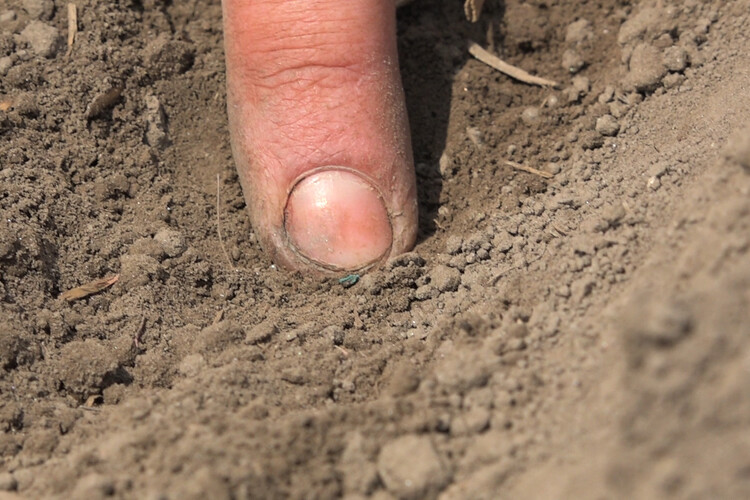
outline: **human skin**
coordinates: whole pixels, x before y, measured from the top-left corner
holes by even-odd
[[[229,127],[233,154],[253,226],[265,251],[281,266],[311,274],[340,274],[344,272],[363,272],[414,246],[417,229],[417,208],[415,179],[407,116],[398,65],[394,0],[223,0]]]

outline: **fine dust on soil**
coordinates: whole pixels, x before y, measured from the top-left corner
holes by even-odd
[[[465,21],[460,1],[418,0],[399,11],[399,41],[420,186],[421,234],[417,248],[349,287],[276,270],[261,254],[249,224],[227,141],[220,1],[78,0],[78,32],[72,52],[66,57],[67,5],[60,0],[4,0],[0,19],[0,498],[441,498],[750,498],[750,55],[748,1],[511,0],[488,3],[478,24]],[[511,80],[467,56],[466,41],[474,40],[530,72],[564,83],[560,90],[531,87]],[[58,298],[62,291],[118,273],[119,281],[103,292],[71,303]],[[506,159],[554,173],[550,180],[508,168]],[[217,205],[225,252],[217,236]]]

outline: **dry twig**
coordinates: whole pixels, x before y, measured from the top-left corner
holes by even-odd
[[[464,6],[465,15],[469,21],[473,22],[477,22],[480,16],[485,0],[466,0]]]
[[[114,106],[119,99],[124,89],[122,86],[112,86],[109,90],[96,96],[89,104],[85,112],[85,117],[90,120],[98,116],[108,109]]]
[[[509,64],[493,54],[484,49],[476,43],[472,42],[469,47],[469,52],[477,59],[482,62],[515,79],[525,83],[535,85],[557,87],[557,83],[551,80],[531,75],[525,71]]]
[[[537,175],[546,179],[549,179],[553,177],[552,173],[540,170],[515,162],[509,160],[505,160],[504,163],[507,165],[519,170],[536,175]]]
[[[467,19],[472,22],[477,22],[480,16],[485,0],[465,0],[464,7],[465,14]],[[396,7],[398,8],[413,2],[413,0],[396,0]]]
[[[65,56],[66,60],[70,57],[77,32],[78,31],[77,24],[77,9],[76,5],[72,3],[68,3],[67,7],[68,15],[68,27],[67,50]]]
[[[212,322],[212,326],[218,323],[223,320],[224,315],[225,311],[224,309],[220,309],[215,315]]]
[[[133,345],[136,350],[140,349],[142,337],[145,332],[146,322],[147,322],[145,317],[142,317],[141,322],[133,337]]]
[[[71,301],[86,297],[99,292],[112,285],[119,280],[119,275],[115,275],[110,277],[98,279],[91,282],[62,293],[60,297],[68,301]]]

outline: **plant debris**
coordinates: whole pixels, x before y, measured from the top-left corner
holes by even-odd
[[[512,78],[528,84],[544,86],[558,87],[557,82],[532,75],[525,71],[509,64],[493,54],[484,49],[476,43],[471,42],[469,46],[469,51],[475,58]]]
[[[91,282],[67,291],[61,294],[60,298],[70,301],[77,300],[99,292],[114,284],[119,279],[119,275],[115,275],[110,277],[98,279]]]

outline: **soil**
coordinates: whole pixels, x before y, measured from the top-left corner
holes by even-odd
[[[4,0],[0,19],[0,498],[432,498],[447,499],[546,498],[750,498],[750,138],[750,1],[514,0],[487,3],[478,23],[466,22],[460,1],[420,0],[399,10],[399,40],[420,188],[421,231],[417,248],[356,281],[318,280],[276,269],[260,251],[247,217],[227,140],[220,1],[77,1],[78,32],[71,50],[67,49],[68,8],[61,0]],[[530,86],[512,80],[467,55],[470,39],[534,74],[560,81],[559,90]],[[117,274],[120,280],[96,294],[68,302],[62,292]],[[516,170],[508,160],[553,174],[546,176]]]

